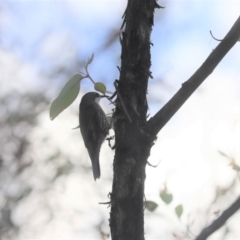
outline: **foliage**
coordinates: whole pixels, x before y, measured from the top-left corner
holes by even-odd
[[[100,82],[94,82],[94,81],[91,77],[88,71],[88,67],[92,62],[94,58],[94,54],[92,54],[92,55],[87,62],[85,66],[84,65],[86,73],[84,74],[76,74],[68,80],[68,81],[64,86],[58,96],[52,103],[50,107],[49,116],[50,114],[50,119],[53,120],[65,109],[69,107],[74,101],[77,97],[79,93],[80,89],[80,83],[82,79],[87,78],[88,78],[93,82],[95,90],[100,92],[104,94],[106,93],[106,85]]]

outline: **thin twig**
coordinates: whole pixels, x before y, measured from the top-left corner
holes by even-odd
[[[88,77],[93,83],[94,85],[95,83],[95,82],[91,76],[88,71],[88,65],[85,65],[84,67],[87,74],[86,73],[86,77]]]
[[[147,163],[148,165],[155,168],[160,164],[161,160],[159,160],[159,162],[155,165],[150,164],[147,160]]]
[[[219,42],[223,41],[214,37],[211,30],[210,29],[210,33],[213,39],[217,41],[221,41]]]

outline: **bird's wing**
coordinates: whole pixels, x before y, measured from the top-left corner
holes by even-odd
[[[88,148],[87,143],[92,142],[97,142],[100,140],[101,144],[103,140],[100,136],[101,136],[102,131],[105,135],[107,135],[110,128],[110,126],[108,122],[107,121],[105,114],[99,105],[97,103],[93,105],[89,105],[87,111],[85,110],[81,112],[81,110],[80,113],[80,119],[79,117],[80,123],[80,127],[81,131],[85,144],[86,148]],[[86,128],[82,127],[84,126],[88,126]],[[84,116],[82,115],[83,113],[82,112],[84,112]]]
[[[96,106],[98,110],[98,114],[95,115],[97,115],[96,117],[98,120],[98,127],[106,134],[108,134],[110,128],[110,124],[108,122],[105,114],[101,107],[97,104],[96,105],[98,106]]]

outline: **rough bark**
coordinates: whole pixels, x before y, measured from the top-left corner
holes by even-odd
[[[153,23],[153,13],[155,8],[159,7],[155,0],[129,0],[124,16],[123,25],[125,29],[120,40],[122,46],[120,78],[118,84],[118,96],[116,102],[116,108],[114,116],[115,121],[114,125],[115,133],[115,155],[113,167],[114,171],[113,185],[111,196],[111,204],[110,223],[112,240],[144,240],[144,208],[143,204],[145,175],[145,168],[147,160],[153,140],[151,137],[146,137],[145,133],[142,129],[146,122],[147,111],[148,107],[146,98],[148,81],[150,74],[150,36]],[[118,98],[121,96],[122,101]]]

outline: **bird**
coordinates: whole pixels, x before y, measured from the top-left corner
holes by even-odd
[[[99,179],[101,174],[100,172],[99,155],[101,146],[104,140],[109,133],[110,125],[103,110],[102,109],[99,104],[100,99],[106,96],[101,95],[96,92],[87,92],[82,98],[79,107],[79,121],[80,131],[82,135],[85,146],[87,148],[89,156],[91,160],[92,164],[92,169],[95,182],[98,177]]]

